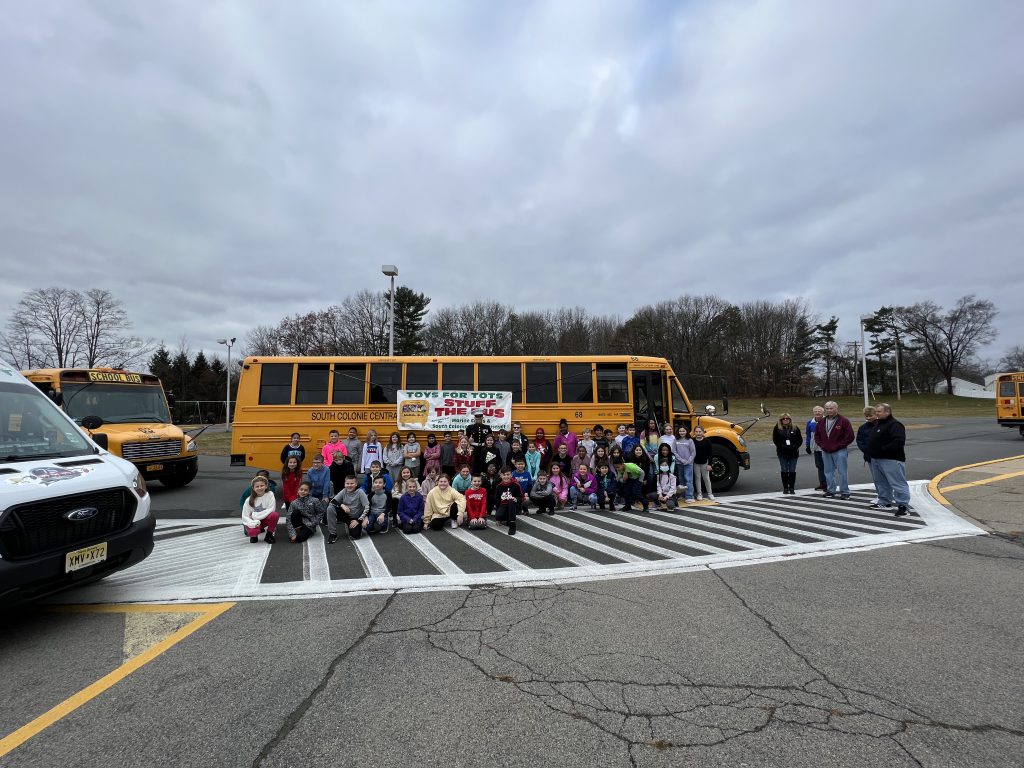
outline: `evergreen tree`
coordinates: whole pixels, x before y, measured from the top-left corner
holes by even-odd
[[[424,319],[428,311],[429,298],[404,286],[397,286],[395,293],[395,316],[394,329],[395,339],[394,350],[396,355],[420,355],[426,351],[426,324]]]
[[[191,370],[191,362],[188,357],[187,350],[182,349],[177,352],[171,363],[171,370],[164,390],[173,392],[178,400],[188,399],[192,392],[190,384]]]
[[[148,371],[159,378],[166,386],[171,377],[172,363],[170,355],[164,344],[162,342],[159,347],[150,359]]]
[[[825,370],[825,394],[830,396],[833,365],[833,350],[839,322],[837,316],[831,316],[828,322],[816,325],[814,339],[816,353],[824,360]]]

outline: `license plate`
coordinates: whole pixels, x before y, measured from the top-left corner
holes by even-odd
[[[99,544],[90,546],[85,548],[70,552],[66,554],[66,565],[65,572],[69,573],[107,560],[107,541]]]
[[[159,471],[164,469],[164,464],[151,464],[146,466],[146,471],[149,472],[155,471]]]

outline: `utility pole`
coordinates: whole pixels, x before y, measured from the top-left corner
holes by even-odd
[[[226,432],[230,432],[232,428],[231,426],[230,409],[231,400],[230,393],[231,365],[231,349],[237,338],[233,337],[230,339],[218,339],[216,343],[225,345],[227,348],[226,387]]]

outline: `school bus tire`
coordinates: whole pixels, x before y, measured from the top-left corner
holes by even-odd
[[[1019,427],[1019,432],[1021,437],[1024,437],[1024,425],[1023,425]]]
[[[725,444],[712,440],[712,454],[709,463],[709,468],[713,490],[717,493],[727,491],[733,487],[739,477],[739,462],[732,448]]]

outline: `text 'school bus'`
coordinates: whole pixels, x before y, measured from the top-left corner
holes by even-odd
[[[355,427],[361,440],[372,427],[384,443],[397,428],[396,394],[399,389],[455,391],[476,390],[509,391],[513,396],[512,420],[521,423],[523,432],[531,437],[539,426],[552,439],[560,418],[566,418],[575,433],[598,424],[615,430],[618,423],[636,423],[641,431],[650,418],[692,428],[700,423],[713,445],[711,472],[714,490],[727,490],[736,482],[740,467],[749,469],[750,461],[741,427],[725,420],[695,413],[680,383],[665,358],[629,356],[567,357],[495,357],[247,357],[242,366],[234,413],[231,464],[277,470],[280,466],[280,451],[292,432],[299,432],[310,456],[324,444],[331,429],[338,429],[344,438],[349,427]]]
[[[997,422],[1002,426],[1011,428],[1017,427],[1022,437],[1024,435],[1024,371],[999,375],[996,381],[996,406]]]
[[[155,376],[107,368],[94,369],[50,369],[22,371],[23,375],[47,395],[81,426],[87,417],[98,417],[102,422],[100,427],[90,429],[92,439],[111,452],[132,462],[147,480],[158,479],[167,487],[180,487],[188,484],[197,475],[198,453],[196,442],[171,422],[168,404],[160,380]]]
[[[39,597],[96,580],[143,560],[153,549],[155,523],[144,479],[133,465],[98,446],[72,420],[12,367],[0,360],[0,607]]]

